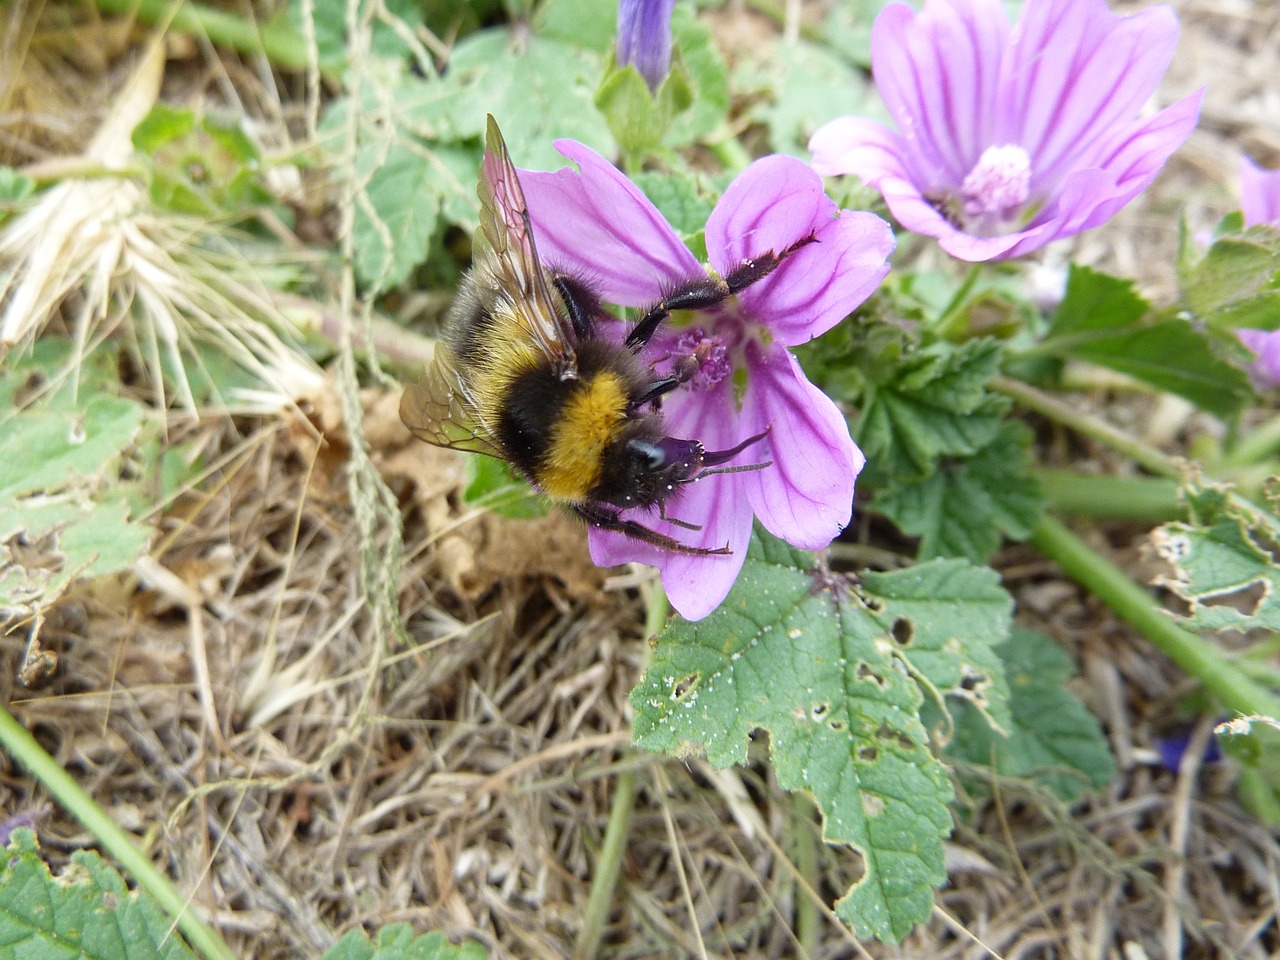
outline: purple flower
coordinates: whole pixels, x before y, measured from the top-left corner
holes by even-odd
[[[1265,170],[1255,165],[1248,157],[1242,156],[1239,168],[1241,204],[1245,225],[1269,224],[1280,229],[1280,170]]]
[[[619,0],[616,57],[618,66],[634,65],[646,81],[651,91],[657,91],[669,71],[672,44],[671,21],[675,0]]]
[[[637,560],[658,567],[672,605],[689,620],[703,618],[721,603],[740,571],[755,515],[772,534],[807,550],[824,548],[850,520],[854,481],[864,462],[835,403],[809,383],[786,347],[809,340],[840,321],[875,289],[886,273],[894,241],[888,225],[872,214],[839,210],[825,195],[820,178],[798,159],[774,155],[755,162],[728,187],[710,217],[704,234],[711,267],[723,276],[748,259],[783,251],[811,234],[817,239],[789,254],[773,272],[715,308],[668,320],[646,346],[646,357],[663,374],[691,356],[699,362],[696,377],[663,400],[667,427],[672,437],[701,440],[708,450],[727,449],[767,429],[771,433],[734,460],[737,464],[772,461],[765,469],[709,477],[689,486],[668,506],[671,517],[700,526],[694,531],[646,513],[633,514],[638,522],[692,546],[732,549],[728,557],[676,554],[610,531],[590,531],[592,558],[603,566]],[[520,171],[540,254],[546,263],[591,278],[606,301],[633,307],[647,306],[705,270],[650,201],[626,177],[593,150],[565,139],[555,147],[579,168],[547,173]]]
[[[1241,157],[1240,169],[1241,208],[1246,226],[1268,224],[1280,229],[1280,170],[1269,171],[1259,168],[1246,157]],[[1272,387],[1280,385],[1280,331],[1267,331],[1251,329],[1241,329],[1236,332],[1246,347],[1255,353],[1256,358],[1248,370],[1258,387]]]
[[[1154,7],[1125,18],[1111,15],[1103,0],[1026,0],[1019,21],[1011,27],[1000,0],[927,0],[920,15],[901,2],[888,5],[876,18],[871,35],[874,77],[898,130],[859,117],[841,117],[821,127],[809,142],[815,168],[824,175],[855,174],[880,191],[894,215],[906,229],[937,238],[943,249],[959,259],[978,261],[1015,257],[1104,222],[1145,188],[1195,127],[1202,90],[1151,117],[1139,117],[1171,60],[1179,36],[1176,18],[1167,7]]]

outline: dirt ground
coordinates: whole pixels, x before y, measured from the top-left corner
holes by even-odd
[[[1080,665],[1074,689],[1103,722],[1121,771],[1114,785],[1069,813],[1019,784],[1000,784],[995,798],[961,807],[934,918],[897,947],[856,943],[828,908],[860,870],[854,854],[821,844],[813,805],[775,785],[762,742],[748,768],[723,771],[632,750],[627,699],[643,661],[645,570],[594,570],[579,525],[555,512],[538,521],[505,520],[460,509],[461,465],[453,455],[411,440],[398,421],[393,387],[363,393],[363,433],[404,522],[405,563],[393,588],[406,633],[397,637],[363,593],[361,571],[394,545],[396,532],[375,522],[378,541],[367,551],[348,479],[349,436],[331,379],[302,399],[307,417],[175,419],[171,439],[195,442],[223,468],[167,512],[147,569],[80,589],[50,613],[43,640],[61,659],[52,683],[32,692],[14,679],[25,635],[3,638],[0,689],[12,712],[208,915],[242,957],[316,957],[345,929],[402,922],[484,942],[493,958],[557,958],[570,955],[620,773],[636,776],[637,804],[602,956],[795,958],[798,915],[812,916],[811,957],[1018,958],[1266,957],[1280,955],[1280,843],[1238,807],[1230,769],[1187,762],[1176,775],[1159,766],[1153,745],[1188,688],[1180,672],[1029,548],[1012,544],[996,559],[1023,621],[1056,637]],[[1154,297],[1170,295],[1178,209],[1200,230],[1237,205],[1238,154],[1280,167],[1280,5],[1267,0],[1176,0],[1184,39],[1159,96],[1164,104],[1208,84],[1200,126],[1151,191],[1105,227],[1049,253],[1136,277]],[[12,162],[27,163],[66,146],[58,131],[84,129],[103,103],[68,79],[113,77],[140,37],[96,24],[95,41],[50,73],[46,102],[10,105],[11,117],[44,116],[0,130]],[[0,811],[42,809],[37,832],[53,863],[94,840],[11,763],[0,764]],[[1184,413],[1133,408],[1133,398],[1084,397],[1124,423],[1147,423],[1167,446],[1185,435]],[[1077,528],[1129,570],[1140,567],[1143,528],[1083,523]],[[176,41],[169,53],[192,88],[215,84],[210,51]],[[17,4],[5,12],[10,51],[25,42]],[[813,856],[821,887],[809,890],[793,863]]]

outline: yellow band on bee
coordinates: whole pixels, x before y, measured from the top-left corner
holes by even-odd
[[[567,401],[552,433],[551,441],[538,478],[543,491],[551,496],[573,502],[584,500],[600,480],[604,454],[626,412],[627,398],[622,379],[613,371],[603,371],[582,385]]]

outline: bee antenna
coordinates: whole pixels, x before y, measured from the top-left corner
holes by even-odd
[[[774,461],[765,461],[760,463],[722,467],[717,467],[700,471],[699,473],[680,482],[685,483],[691,483],[711,475],[740,473],[761,470],[771,466]]]

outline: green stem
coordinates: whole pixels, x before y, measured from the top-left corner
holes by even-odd
[[[634,770],[628,769],[618,775],[609,818],[583,916],[583,922],[575,946],[573,960],[591,960],[598,955],[620,873],[636,799],[636,776]],[[669,608],[665,593],[659,584],[654,584],[648,606],[645,629],[646,637],[656,635],[664,626]],[[642,669],[649,665],[649,648],[647,644]]]
[[[995,377],[990,384],[993,389],[1014,399],[1018,404],[1097,440],[1125,455],[1148,471],[1158,475],[1178,479],[1180,475],[1178,463],[1157,449],[1134,438],[1117,428],[1095,417],[1074,409],[1064,402],[1022,382],[1006,377]]]
[[[203,920],[171,883],[138,848],[133,840],[37,742],[27,730],[7,711],[0,707],[0,745],[35,777],[62,807],[80,821],[99,843],[174,919],[194,948],[208,960],[234,960],[234,955],[216,931]]]
[[[304,38],[282,17],[267,23],[258,23],[225,11],[178,0],[92,0],[103,13],[134,17],[149,25],[166,25],[178,31],[198,37],[206,37],[215,44],[246,53],[263,53],[275,66],[290,70],[302,70],[308,66],[308,54]]]
[[[1222,467],[1233,468],[1258,464],[1272,457],[1280,448],[1280,415],[1265,422],[1253,430],[1232,447],[1222,460]]]
[[[1179,484],[1170,478],[1138,476],[1125,477],[1085,474],[1067,470],[1043,469],[1033,471],[1050,508],[1059,513],[1105,520],[1127,520],[1157,523],[1186,518],[1186,509],[1178,497]]]
[[[1058,521],[1047,516],[1042,518],[1032,535],[1031,541],[1043,554],[1057,563],[1066,574],[1097,596],[1120,617],[1143,634],[1185,672],[1196,678],[1228,709],[1246,715],[1280,716],[1280,697],[1257,683],[1208,642],[1178,625],[1148,592],[1131,581],[1126,574],[1088,546]]]
[[[811,802],[797,793],[793,798],[791,824],[795,847],[795,868],[808,884],[809,890],[795,889],[796,913],[795,933],[799,947],[799,956],[812,957],[818,955],[821,939],[821,919],[816,902],[808,891],[818,889],[820,885],[817,863],[817,841],[812,817],[806,815],[812,809]]]

